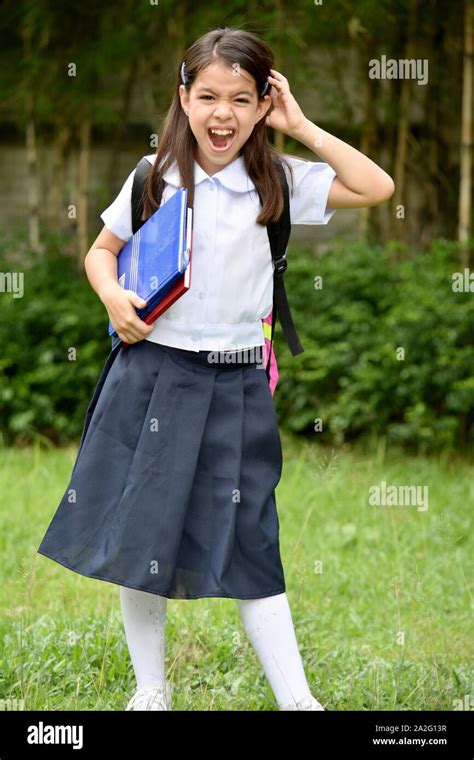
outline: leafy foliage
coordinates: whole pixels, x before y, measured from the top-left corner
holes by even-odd
[[[458,268],[455,244],[440,239],[426,252],[392,264],[392,248],[338,241],[319,259],[309,249],[291,248],[285,282],[295,322],[306,351],[293,358],[285,345],[279,324],[276,329],[276,351],[280,374],[275,399],[281,425],[294,432],[314,435],[316,418],[322,419],[321,441],[335,444],[367,434],[386,435],[390,442],[425,450],[472,444],[474,408],[474,293],[454,293],[451,278]],[[78,272],[73,259],[54,250],[35,263],[20,264],[24,275],[24,295],[20,299],[6,292],[1,295],[0,420],[5,444],[29,442],[39,435],[61,445],[80,436],[86,408],[110,348],[106,311],[82,272]],[[14,263],[0,259],[1,272],[15,271]],[[316,276],[322,276],[322,288],[314,288]]]
[[[474,407],[474,293],[453,291],[452,276],[458,269],[455,245],[439,239],[427,251],[395,264],[391,262],[391,248],[369,247],[360,243],[337,243],[317,261],[309,251],[293,250],[289,253],[287,287],[295,321],[305,352],[292,358],[278,331],[277,358],[281,375],[275,397],[282,423],[297,433],[314,431],[317,418],[322,420],[322,440],[340,442],[367,432],[386,434],[389,440],[411,447],[429,449],[472,443]],[[322,276],[322,289],[314,289],[315,276]]]
[[[54,253],[27,265],[21,263],[21,272],[24,276],[24,295],[16,299],[12,293],[4,292],[1,299],[0,341],[2,346],[0,358],[0,421],[4,443],[28,443],[38,435],[48,436],[56,443],[63,444],[80,435],[83,419],[99,373],[110,346],[107,330],[108,318],[104,308],[83,273],[78,274],[74,259]],[[5,273],[19,270],[12,262],[1,261],[1,271]]]

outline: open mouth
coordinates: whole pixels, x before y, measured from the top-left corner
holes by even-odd
[[[218,152],[223,152],[228,150],[233,143],[236,133],[234,129],[229,130],[222,128],[224,129],[215,130],[209,129],[207,131],[209,143],[213,151]]]

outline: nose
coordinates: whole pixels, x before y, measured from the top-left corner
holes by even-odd
[[[225,119],[225,117],[232,117],[232,110],[230,104],[228,100],[220,100],[216,105],[214,113],[222,119]]]

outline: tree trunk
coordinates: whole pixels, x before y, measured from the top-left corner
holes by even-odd
[[[442,53],[444,46],[445,27],[439,16],[435,13],[432,20],[433,34],[429,39],[430,49],[430,80],[431,98],[426,101],[426,118],[428,130],[428,142],[427,161],[428,181],[426,187],[428,222],[420,235],[422,248],[426,249],[433,238],[439,237],[441,233],[440,214],[440,185],[438,179],[442,173],[440,166],[440,124],[442,120],[440,116],[441,89]]]
[[[472,0],[465,0],[464,49],[463,78],[462,117],[461,130],[460,180],[459,197],[459,210],[458,239],[461,244],[461,268],[468,268],[470,259],[468,241],[470,236],[471,200],[472,141],[473,137],[472,122],[472,83],[473,79],[472,68],[473,44],[473,17]]]
[[[35,115],[35,90],[33,81],[30,77],[25,83],[25,137],[27,180],[28,228],[29,244],[32,252],[38,255],[43,255],[43,250],[40,241],[39,206],[40,191],[39,184],[39,173]],[[23,53],[25,60],[31,60],[32,54],[32,45],[31,40],[32,34],[31,25],[25,22],[20,31],[22,39]]]
[[[39,196],[40,198],[39,183],[38,158],[36,139],[36,128],[34,118],[30,112],[26,125],[26,154],[27,176],[28,200],[28,220],[29,244],[32,251],[37,254],[42,255],[43,251],[40,241],[39,224]]]
[[[406,210],[408,206],[406,194],[406,172],[408,149],[409,120],[412,86],[410,79],[404,78],[401,83],[400,94],[400,116],[398,122],[394,172],[395,191],[392,201],[392,237],[405,240],[407,231],[406,227],[407,223]],[[404,59],[415,59],[416,46],[415,41],[415,30],[417,11],[417,0],[410,0],[407,36]],[[405,208],[405,219],[401,222],[396,216],[395,212],[397,207],[403,203]]]
[[[130,61],[126,75],[122,93],[122,104],[119,113],[119,119],[115,129],[111,144],[109,156],[109,163],[107,171],[107,187],[112,187],[115,181],[118,162],[120,151],[124,143],[124,137],[129,114],[131,98],[133,92],[133,88],[137,79],[138,67],[138,55]]]
[[[375,148],[376,136],[375,122],[376,118],[374,107],[375,98],[373,93],[375,80],[370,80],[364,69],[364,75],[362,79],[364,91],[363,95],[364,111],[363,122],[361,126],[360,147],[360,151],[365,155],[369,156]],[[365,241],[369,239],[369,228],[371,207],[365,207],[360,209],[359,220],[359,237]],[[370,58],[365,49],[361,52],[364,63],[366,67],[366,61]]]
[[[65,181],[66,173],[65,169],[66,151],[70,136],[70,129],[67,125],[61,124],[55,136],[52,148],[51,175],[49,185],[50,189],[48,209],[48,220],[50,228],[55,232],[61,232],[68,229],[66,208],[63,204],[63,194],[66,182]]]
[[[91,122],[90,116],[88,115],[82,119],[79,133],[80,143],[78,159],[77,180],[77,257],[78,269],[82,271],[84,264],[84,259],[87,253],[89,247],[88,242],[88,199],[90,154]]]

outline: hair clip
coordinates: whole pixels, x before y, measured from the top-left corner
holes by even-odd
[[[261,92],[261,97],[263,97],[268,89],[269,83],[268,79],[267,79],[263,88]]]
[[[189,84],[189,80],[186,74],[185,65],[185,61],[183,60],[181,67],[181,79],[184,85]]]

